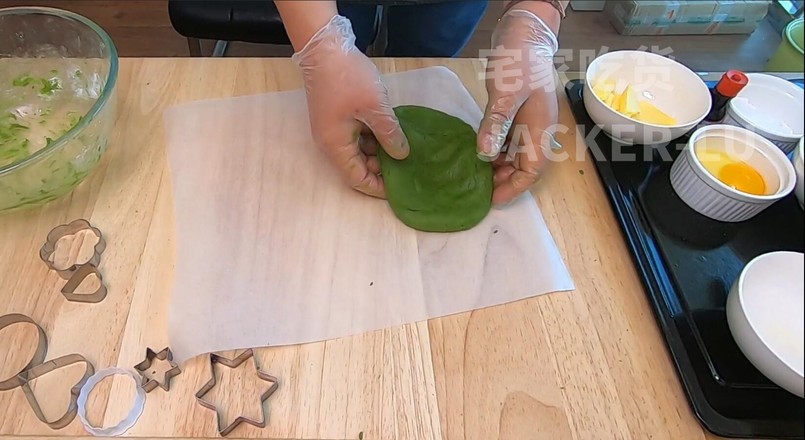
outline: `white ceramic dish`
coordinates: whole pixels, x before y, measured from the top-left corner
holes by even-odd
[[[583,96],[585,107],[592,120],[614,139],[626,144],[654,144],[665,143],[682,136],[702,121],[711,109],[711,99],[708,88],[698,75],[680,63],[659,55],[642,51],[615,51],[603,55],[595,59],[587,68]],[[662,111],[677,119],[679,125],[665,126],[645,123],[626,116],[609,107],[595,95],[592,89],[595,82],[601,80],[626,81],[641,95],[641,99],[649,100]]]
[[[803,150],[803,143],[805,142],[805,138],[801,138],[795,153],[793,160],[797,181],[795,189],[795,195],[801,208],[805,209],[804,201],[805,193],[804,195],[805,187],[805,164],[803,161],[805,158],[805,153]]]
[[[805,285],[803,267],[805,259],[802,253],[790,252],[774,252],[759,256],[748,263],[730,290],[726,309],[729,328],[738,346],[751,363],[768,378],[781,387],[798,396],[803,397],[803,353],[805,324]]]
[[[805,102],[803,89],[788,81],[771,75],[754,73],[748,74],[749,82],[745,88],[729,103],[724,123],[743,127],[755,131],[770,140],[787,154],[794,150],[805,131]]]
[[[713,219],[726,222],[740,222],[753,217],[787,195],[794,189],[796,178],[792,164],[779,148],[761,136],[743,128],[727,125],[711,125],[700,128],[692,134],[684,150],[677,158],[671,168],[671,183],[678,196],[689,206],[701,214]],[[706,170],[695,153],[694,145],[701,139],[712,136],[731,139],[750,148],[746,151],[735,151],[737,156],[761,174],[767,186],[776,189],[771,195],[754,195],[742,192],[724,184]]]

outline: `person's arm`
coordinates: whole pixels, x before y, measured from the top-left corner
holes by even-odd
[[[280,14],[288,36],[296,52],[301,51],[305,45],[316,32],[323,27],[338,13],[335,1],[309,1],[287,0],[276,0],[275,3]]]
[[[553,57],[558,48],[557,36],[566,2],[546,1],[515,1],[510,4],[498,24],[492,38],[492,55],[488,58],[486,83],[489,99],[478,135],[478,151],[481,156],[495,158],[495,188],[492,202],[499,205],[509,202],[528,189],[537,181],[547,161],[544,151],[556,143],[553,137],[555,125],[558,119],[558,107],[554,72]],[[510,140],[514,142],[503,155],[499,152]],[[511,139],[511,134],[518,134],[517,139]]]
[[[557,35],[561,19],[564,18],[569,1],[565,0],[541,0],[537,1],[519,0],[509,0],[504,7],[502,16],[511,9],[515,7],[532,10],[534,12],[542,18],[550,20],[549,14],[546,13],[544,17],[542,15],[546,5],[550,5],[559,13],[558,22],[556,23],[548,23]],[[534,5],[538,5],[538,9],[531,9]]]
[[[385,190],[378,161],[375,155],[379,145],[393,158],[400,159],[407,157],[409,149],[407,140],[391,107],[385,86],[375,65],[355,47],[355,38],[349,19],[338,15],[335,1],[276,1],[277,6],[296,52],[292,58],[300,67],[304,81],[313,140],[326,155],[348,185],[361,192],[377,197],[385,197]]]

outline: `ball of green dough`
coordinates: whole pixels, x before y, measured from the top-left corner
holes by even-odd
[[[378,153],[388,201],[396,216],[405,224],[415,229],[433,232],[451,232],[469,229],[479,223],[490,211],[493,186],[493,170],[491,164],[478,158],[476,151],[476,134],[472,127],[458,118],[430,108],[415,106],[401,106],[394,109],[411,148],[408,158],[397,160],[387,155],[381,148]]]

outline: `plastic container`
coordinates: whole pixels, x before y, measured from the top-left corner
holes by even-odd
[[[605,0],[570,0],[570,7],[575,11],[601,11],[604,9],[606,2]]]
[[[805,38],[803,32],[803,18],[801,17],[790,22],[783,31],[783,38],[775,53],[771,57],[765,67],[765,71],[772,72],[803,72],[803,68],[804,64],[803,60],[805,43]]]

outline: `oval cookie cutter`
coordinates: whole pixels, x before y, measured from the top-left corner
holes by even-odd
[[[79,354],[70,354],[48,361],[42,362],[46,356],[48,347],[46,334],[42,328],[28,316],[14,313],[0,316],[0,330],[13,324],[20,323],[33,324],[38,330],[38,342],[34,355],[24,368],[12,378],[0,382],[0,391],[6,391],[20,386],[28,402],[38,419],[53,429],[60,429],[68,425],[75,417],[78,409],[77,402],[80,390],[83,385],[94,372],[94,367],[85,357]],[[30,382],[53,371],[80,362],[85,363],[85,371],[81,378],[70,390],[70,402],[64,414],[54,421],[48,420],[30,386]]]
[[[31,324],[35,326],[38,332],[38,340],[37,347],[31,359],[22,369],[22,370],[10,378],[0,382],[0,391],[5,391],[10,390],[22,385],[25,381],[24,373],[36,366],[42,364],[46,356],[48,347],[46,335],[43,328],[28,316],[14,313],[0,316],[0,330],[8,326],[19,323]]]

